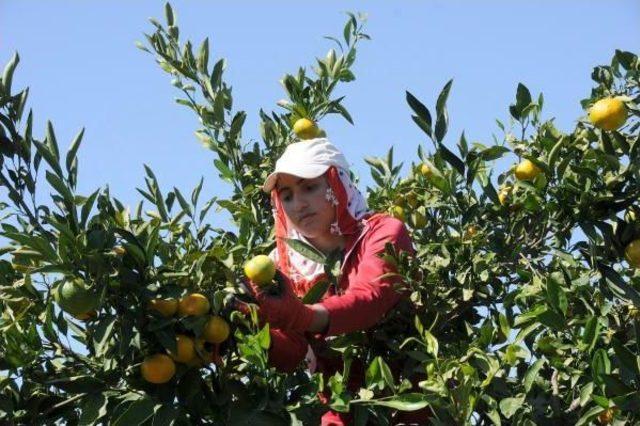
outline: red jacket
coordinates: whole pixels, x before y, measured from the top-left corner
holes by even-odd
[[[414,252],[410,237],[403,222],[384,214],[375,214],[367,219],[360,233],[349,238],[346,243],[339,282],[339,294],[335,294],[333,286],[320,303],[326,308],[329,314],[329,326],[324,336],[338,335],[371,328],[397,303],[401,296],[394,288],[394,284],[399,281],[399,277],[378,278],[393,270],[391,265],[382,260],[379,255],[384,252],[386,243],[390,242],[398,250]],[[287,371],[294,370],[307,353],[305,336],[287,331],[273,329],[272,334],[272,343],[270,353],[273,365],[279,369]]]
[[[304,358],[307,352],[307,342],[311,341],[317,360],[317,371],[330,375],[342,369],[341,359],[332,359],[324,357],[317,350],[323,346],[324,337],[338,335],[368,329],[376,325],[402,296],[394,287],[401,277],[389,277],[378,279],[383,275],[394,270],[392,266],[378,256],[385,251],[385,245],[390,242],[397,250],[415,253],[409,234],[403,222],[384,214],[375,214],[367,219],[360,233],[347,240],[341,270],[338,293],[327,294],[320,303],[326,308],[329,314],[329,323],[327,331],[323,335],[309,336],[307,340],[304,335],[281,330],[272,330],[272,345],[270,351],[270,358],[272,365],[285,372],[293,371]],[[352,366],[352,376],[350,382],[355,392],[362,383],[364,372]],[[322,424],[341,424],[328,422],[329,418],[338,419],[339,415],[327,413]]]
[[[394,287],[401,277],[390,277],[379,279],[382,275],[394,271],[393,266],[381,259],[380,254],[384,252],[386,243],[391,243],[397,250],[414,252],[409,234],[403,222],[384,214],[375,214],[367,220],[360,234],[349,239],[345,248],[339,283],[341,294],[328,295],[320,303],[329,311],[329,326],[325,336],[338,335],[371,328],[398,302],[401,296]]]

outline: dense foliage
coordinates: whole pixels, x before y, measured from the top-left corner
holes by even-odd
[[[220,178],[234,189],[230,198],[201,199],[202,182],[186,196],[177,188],[163,190],[149,167],[140,202],[133,212],[103,187],[88,195],[77,194],[77,153],[84,135],[81,130],[62,157],[51,122],[42,138],[33,134],[34,114],[26,109],[28,89],[16,91],[11,87],[18,54],[6,66],[0,82],[0,180],[5,198],[0,234],[6,242],[0,262],[0,422],[11,424],[285,424],[300,422],[313,424],[326,408],[355,413],[355,424],[388,423],[398,411],[431,407],[433,424],[625,424],[634,424],[640,420],[640,202],[639,59],[633,53],[616,51],[610,65],[593,69],[594,88],[581,105],[592,114],[579,119],[575,128],[565,132],[543,117],[543,95],[533,97],[525,85],[518,85],[509,123],[497,122],[503,137],[489,144],[469,143],[464,134],[451,143],[446,103],[453,82],[446,83],[432,110],[407,91],[406,98],[413,120],[433,144],[420,148],[406,175],[390,149],[386,158],[367,158],[375,186],[366,189],[371,208],[403,218],[411,230],[418,256],[387,252],[411,289],[410,299],[396,307],[376,329],[335,338],[330,345],[344,359],[344,371],[326,380],[301,368],[294,374],[281,374],[268,365],[269,327],[261,327],[241,285],[244,262],[273,248],[271,206],[259,188],[284,148],[299,137],[292,128],[300,118],[319,124],[326,114],[339,114],[352,123],[342,97],[335,95],[342,83],[352,82],[357,43],[368,38],[358,17],[350,13],[338,45],[308,71],[302,68],[282,80],[287,98],[276,112],[260,111],[260,142],[251,141],[243,135],[246,113],[233,108],[232,90],[224,79],[225,59],[211,60],[208,39],[195,50],[191,42],[182,42],[173,9],[167,4],[165,25],[151,19],[153,31],[139,47],[154,57],[182,96],[176,102],[193,110],[201,124],[195,135],[212,153]],[[347,378],[354,361],[366,365],[365,383],[357,393],[347,390]],[[236,227],[229,230],[212,228],[207,219],[213,208],[229,213]],[[494,162],[504,157],[518,158],[511,170],[496,170]],[[600,111],[591,107],[602,98],[610,102]],[[328,402],[316,396],[319,390],[331,390]],[[50,202],[37,200],[50,188]],[[324,259],[334,271],[335,259]]]

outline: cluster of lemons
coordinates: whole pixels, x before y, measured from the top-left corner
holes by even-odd
[[[616,130],[622,126],[626,122],[628,115],[627,109],[623,101],[617,97],[609,97],[597,101],[589,110],[588,119],[594,126],[603,130],[610,131]],[[516,166],[514,170],[514,174],[517,180],[526,181],[536,181],[535,184],[546,184],[546,180],[542,171],[532,160],[525,159]],[[500,189],[498,196],[501,205],[506,205],[510,194],[513,188],[510,186],[505,186]],[[538,180],[544,180],[544,182],[538,182]]]
[[[588,119],[595,127],[605,131],[613,131],[618,129],[625,124],[628,117],[628,111],[622,99],[618,97],[608,97],[599,100],[592,105],[588,113]],[[517,180],[528,181],[532,181],[544,177],[540,168],[531,160],[525,159],[515,167],[514,173]],[[635,239],[628,244],[625,248],[625,258],[632,267],[640,267],[640,239]],[[500,189],[498,196],[501,205],[506,205],[510,194],[513,189],[511,186],[505,186]]]
[[[185,334],[177,334],[176,339],[176,351],[167,351],[167,353],[157,353],[147,356],[141,364],[141,373],[145,381],[156,384],[161,384],[170,381],[175,374],[176,370],[175,362],[181,363],[191,367],[200,367],[214,360],[215,353],[208,352],[205,347],[206,342],[213,344],[216,352],[218,345],[229,339],[230,327],[226,320],[220,316],[210,314],[210,303],[206,296],[200,293],[190,293],[179,300],[173,299],[163,299],[159,298],[151,300],[148,305],[148,309],[156,311],[166,318],[170,318],[177,315],[181,317],[194,316],[209,316],[200,336],[196,338]]]
[[[216,352],[218,345],[229,339],[230,327],[226,320],[217,315],[210,315],[210,303],[206,296],[200,293],[190,293],[179,300],[155,298],[149,302],[148,308],[156,311],[166,318],[172,317],[176,314],[181,317],[209,315],[199,339],[181,333],[176,336],[176,352],[151,354],[145,358],[140,367],[143,378],[148,382],[156,384],[166,383],[172,379],[176,371],[175,361],[191,367],[200,367],[211,361],[215,354],[210,353],[205,350],[205,343],[213,343]],[[261,288],[272,285],[275,277],[276,268],[272,260],[267,255],[259,255],[254,257],[245,264],[244,271],[247,277],[255,284]]]

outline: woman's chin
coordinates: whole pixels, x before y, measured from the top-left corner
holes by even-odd
[[[321,236],[323,234],[314,226],[303,226],[297,229],[304,237],[310,240],[315,239]]]

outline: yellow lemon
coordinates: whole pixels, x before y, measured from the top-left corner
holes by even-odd
[[[499,191],[498,195],[499,203],[503,206],[507,203],[509,195],[511,191],[511,187],[507,186],[505,186]]]
[[[144,379],[148,382],[156,384],[160,384],[168,382],[175,375],[175,365],[173,361],[169,356],[162,354],[157,354],[146,357],[141,365],[141,373]]]
[[[619,128],[626,122],[628,114],[626,106],[621,100],[614,98],[605,98],[598,101],[590,108],[588,116],[591,123],[595,126],[602,129],[611,131]]]
[[[174,299],[153,299],[149,302],[148,307],[150,309],[155,310],[165,317],[172,317],[176,313],[178,306],[178,301]]]
[[[476,226],[475,225],[471,225],[465,230],[464,237],[466,239],[470,239],[476,236],[478,232],[478,230]]]
[[[629,264],[634,267],[640,267],[640,239],[636,239],[631,242],[626,246],[625,251],[625,257]]]
[[[433,171],[428,164],[424,163],[423,163],[420,168],[420,172],[424,177],[429,178],[433,175]]]
[[[424,214],[423,214],[419,212],[415,212],[412,216],[412,220],[414,228],[416,229],[420,229],[424,228],[427,224],[427,220]]]
[[[397,205],[396,205],[391,208],[391,215],[395,218],[404,222],[405,220],[405,214],[404,210],[401,206]]]
[[[189,363],[196,355],[195,345],[194,340],[190,336],[182,335],[181,334],[176,336],[176,352],[170,352],[169,354],[174,361],[182,363]]]
[[[302,118],[297,120],[294,124],[293,129],[294,133],[301,139],[311,139],[317,137],[319,133],[319,130],[315,122],[306,118]]]
[[[230,329],[229,325],[222,317],[218,316],[211,316],[204,327],[202,336],[205,341],[212,343],[221,343],[225,341],[228,337],[230,333]]]
[[[181,316],[186,316],[190,315],[197,316],[206,314],[210,308],[210,304],[207,298],[203,295],[199,293],[193,293],[184,297],[179,301],[178,306],[178,314]]]
[[[82,321],[88,321],[96,318],[97,316],[97,311],[95,310],[94,310],[82,313],[72,316],[75,318]]]
[[[522,180],[532,180],[542,172],[540,168],[531,161],[527,159],[525,159],[516,167],[515,171],[515,175],[517,179]]]
[[[262,287],[270,284],[275,277],[276,269],[274,262],[266,255],[258,255],[249,260],[244,267],[244,271],[247,278],[260,287]]]
[[[416,193],[412,191],[406,196],[406,199],[407,203],[410,207],[414,208],[418,207],[419,203],[419,201]]]

